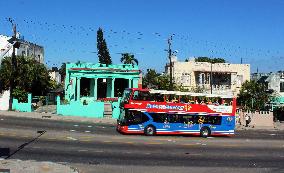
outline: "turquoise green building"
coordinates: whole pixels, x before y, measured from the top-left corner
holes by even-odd
[[[97,63],[98,64],[88,63],[83,63],[79,62],[77,63],[67,63],[66,66],[65,88],[65,93],[64,97],[65,101],[65,104],[60,104],[60,100],[61,99],[57,98],[57,114],[65,115],[69,115],[102,118],[104,115],[104,111],[105,105],[110,102],[112,105],[112,118],[117,118],[119,113],[118,108],[119,110],[118,104],[119,100],[122,95],[125,88],[136,88],[141,87],[140,75],[140,71],[137,65],[127,64],[109,65]]]

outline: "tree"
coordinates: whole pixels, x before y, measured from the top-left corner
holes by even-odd
[[[161,74],[157,73],[154,69],[148,69],[147,72],[143,78],[142,83],[143,88],[149,88],[161,90],[170,90],[170,79],[169,75],[165,74]],[[173,85],[173,89],[176,91],[189,91],[182,86],[183,85],[178,85],[174,83]]]
[[[143,88],[157,88],[158,81],[157,78],[159,75],[154,69],[147,69],[147,73],[144,76],[142,80],[142,84]]]
[[[98,53],[99,63],[110,65],[108,64],[112,64],[112,62],[106,42],[103,36],[103,31],[100,27],[97,32],[97,45]]]
[[[65,80],[66,72],[66,63],[62,63],[62,64],[59,70],[59,74],[61,75],[61,82]]]
[[[23,94],[30,93],[34,95],[46,95],[46,94],[50,89],[50,77],[47,69],[44,65],[29,57],[18,56],[17,58],[16,56],[17,72],[16,70],[15,76],[13,76],[15,83],[15,89],[12,94],[15,98],[23,98]],[[5,57],[2,61],[0,71],[0,85],[1,83],[0,92],[4,90],[8,90],[10,87],[10,80],[8,80],[12,77],[11,58],[12,57]],[[19,100],[22,101],[24,100]]]
[[[133,54],[127,53],[122,53],[122,56],[120,61],[125,64],[130,64],[134,65],[134,62],[137,66],[138,65],[138,61],[134,56]]]
[[[225,63],[226,62],[225,59],[221,58],[215,58],[201,57],[197,57],[196,59],[195,57],[195,62],[203,62],[218,63]]]
[[[237,100],[239,105],[240,105],[246,110],[261,110],[265,109],[265,105],[273,99],[273,93],[267,92],[267,88],[266,88],[265,84],[259,83],[253,80],[251,81],[245,81],[242,86],[239,95],[238,93],[238,98]]]

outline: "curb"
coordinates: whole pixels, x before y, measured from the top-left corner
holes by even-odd
[[[75,116],[64,116],[56,114],[47,113],[29,112],[24,112],[6,111],[0,111],[0,115],[4,116],[28,118],[40,119],[59,120],[65,121],[84,122],[100,123],[107,124],[111,124],[115,125],[117,120],[116,119],[108,118],[94,118]]]

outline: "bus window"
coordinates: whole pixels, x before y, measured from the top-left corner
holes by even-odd
[[[192,115],[182,115],[181,118],[181,122],[185,124],[188,124],[190,122],[196,124],[194,118],[194,116]]]
[[[151,117],[152,117],[154,122],[159,123],[164,123],[167,119],[167,117],[165,113],[150,113]]]
[[[173,123],[180,123],[181,121],[181,119],[179,115],[177,114],[169,114],[167,115],[168,119],[168,122]]]
[[[128,111],[128,113],[126,113],[125,120],[128,125],[134,125],[141,124],[149,120],[149,119],[144,113],[137,111]]]
[[[208,119],[208,123],[214,125],[221,125],[222,117],[220,116],[209,116]]]
[[[143,101],[153,101],[153,99],[149,91],[140,91],[136,90],[135,92],[134,90],[133,97],[132,99],[134,100]]]

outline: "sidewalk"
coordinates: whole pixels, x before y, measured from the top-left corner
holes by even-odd
[[[236,128],[234,129],[239,130],[282,130],[280,131],[284,130],[284,122],[280,123],[282,122],[274,122],[273,125],[273,127],[269,126],[253,126],[249,125],[248,127],[245,127],[245,125],[242,125],[236,124]]]
[[[98,123],[111,124],[115,125],[117,120],[116,119],[108,118],[89,118],[77,116],[64,116],[50,113],[46,113],[30,112],[31,113],[25,112],[7,111],[0,111],[0,115],[6,116],[19,117],[23,117],[41,119],[60,120],[65,121],[84,122]]]
[[[62,173],[79,173],[79,171],[75,168],[73,168],[67,165],[63,164],[56,163],[50,162],[40,162],[29,160],[25,161],[19,160],[12,159],[14,160],[0,160],[0,170],[1,172],[5,170],[6,172],[17,173]]]

